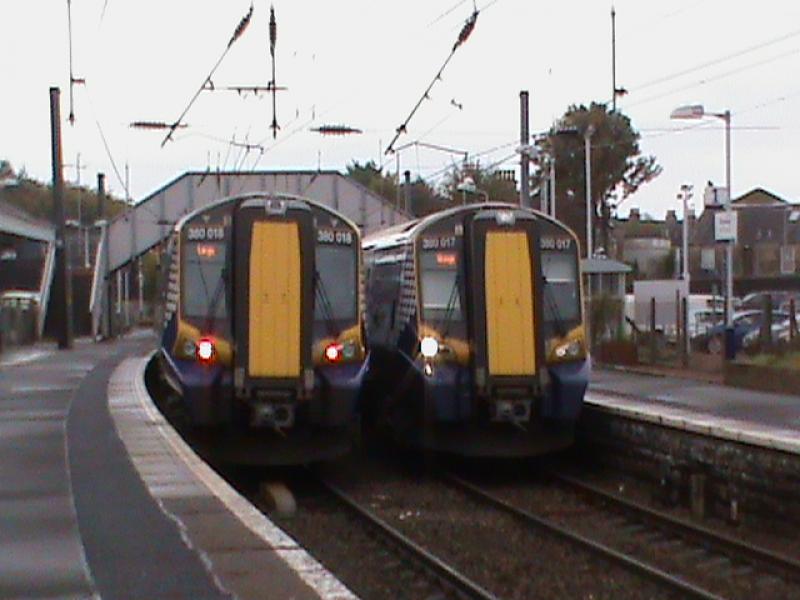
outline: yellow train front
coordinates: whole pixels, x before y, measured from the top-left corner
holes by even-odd
[[[535,456],[569,446],[587,387],[589,370],[582,313],[578,242],[571,230],[540,212],[503,204],[485,203],[456,208],[387,230],[366,239],[363,245],[367,284],[367,340],[370,349],[361,402],[362,419],[367,435],[388,432],[402,441],[418,447],[471,456]]]
[[[220,458],[238,463],[281,465],[303,463],[335,457],[349,451],[355,407],[365,353],[361,328],[360,269],[360,237],[357,227],[342,215],[321,204],[290,195],[252,194],[222,200],[193,212],[176,225],[168,254],[171,258],[163,333],[159,356],[162,375],[180,398],[179,407],[192,431],[202,434]]]

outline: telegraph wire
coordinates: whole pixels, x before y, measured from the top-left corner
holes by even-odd
[[[732,76],[737,75],[742,72],[749,70],[795,55],[800,54],[800,47],[795,49],[740,67],[709,77],[687,84],[669,90],[643,99],[632,103],[627,103],[625,108],[630,108],[655,101],[682,91],[707,84],[722,79]]]
[[[728,61],[777,44],[800,35],[800,30],[795,30],[781,36],[774,38],[727,55],[722,56],[686,69],[648,81],[633,88],[629,93],[633,93],[672,80]]]
[[[235,42],[243,35],[249,24],[255,7],[251,4],[248,12],[240,21],[221,55],[188,104],[179,117],[170,125],[170,129],[161,143],[161,147],[171,140],[174,132],[180,124],[201,93],[205,90],[207,85]]]
[[[407,132],[407,127],[413,117],[422,104],[426,99],[430,99],[429,95],[436,82],[442,80],[442,74],[457,50],[469,37],[474,29],[479,12],[476,7],[471,15],[465,22],[448,56],[407,117],[396,130],[395,134],[385,152],[387,155],[393,153],[393,147],[400,135]]]

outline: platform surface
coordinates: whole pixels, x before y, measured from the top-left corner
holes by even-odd
[[[701,433],[796,453],[800,453],[800,389],[797,396],[754,391],[671,376],[651,375],[599,368],[592,370],[590,386],[586,399],[588,403],[632,416]]]
[[[353,598],[350,592],[198,459],[154,409],[141,381],[146,355],[156,345],[152,335],[140,331],[117,341],[97,344],[82,339],[68,352],[46,345],[0,355],[0,598],[232,598]]]

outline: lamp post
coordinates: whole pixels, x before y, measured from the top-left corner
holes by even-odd
[[[689,265],[688,246],[689,231],[688,228],[688,203],[693,195],[693,186],[689,184],[682,184],[677,199],[682,200],[683,206],[682,241],[682,247],[681,251],[682,259],[682,279],[687,282],[687,292],[690,279]]]
[[[589,125],[584,134],[585,156],[585,174],[586,196],[586,216],[587,220],[586,227],[586,232],[587,258],[591,258],[594,254],[593,249],[593,238],[592,240],[593,229],[592,216],[594,207],[592,203],[591,186],[591,138],[594,134],[595,130],[593,125]]]
[[[725,155],[726,185],[727,191],[725,203],[725,210],[729,217],[732,217],[731,192],[731,157],[730,144],[731,114],[729,110],[719,113],[705,111],[703,105],[687,105],[676,108],[671,112],[670,119],[702,119],[706,117],[713,117],[721,119],[725,124]],[[734,240],[727,240],[726,245],[726,283],[725,304],[726,328],[730,328],[732,324],[733,308],[733,250]]]

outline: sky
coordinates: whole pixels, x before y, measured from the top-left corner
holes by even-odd
[[[0,71],[3,75],[0,117],[0,157],[39,181],[51,180],[49,87],[60,86],[65,179],[77,181],[76,161],[80,153],[82,184],[95,183],[97,171],[105,172],[110,190],[123,197],[128,164],[130,198],[140,200],[189,169],[344,169],[348,163],[372,160],[395,172],[398,157],[383,154],[393,136],[448,55],[473,7],[473,0],[337,0],[273,0],[277,22],[276,82],[289,89],[277,93],[278,137],[272,140],[272,98],[226,91],[202,92],[183,120],[189,125],[162,148],[163,132],[131,129],[131,121],[175,121],[224,51],[237,24],[250,8],[250,0],[215,2],[200,0],[72,0],[73,75],[87,82],[74,88],[75,125],[65,122],[70,110],[67,0],[0,0]],[[705,182],[724,182],[724,132],[721,120],[670,121],[670,111],[683,104],[703,104],[708,112],[732,111],[732,187],[734,196],[760,186],[791,201],[800,201],[800,3],[787,0],[763,0],[756,5],[719,0],[616,1],[617,84],[630,92],[617,103],[641,134],[641,152],[655,156],[664,172],[624,202],[620,214],[634,207],[657,217],[678,206],[677,194],[682,184],[694,184],[697,207]],[[512,169],[518,164],[520,89],[531,93],[531,132],[545,131],[572,104],[611,101],[611,3],[594,0],[479,0],[477,24],[470,38],[459,48],[395,147],[419,141],[467,152],[483,164]],[[268,32],[269,2],[256,0],[250,26],[230,48],[213,77],[214,86],[266,85],[270,78]],[[435,184],[461,155],[412,145],[399,152],[400,167]],[[363,130],[361,135],[321,136],[310,128],[340,123]],[[248,150],[230,145],[232,140],[264,148]]]

